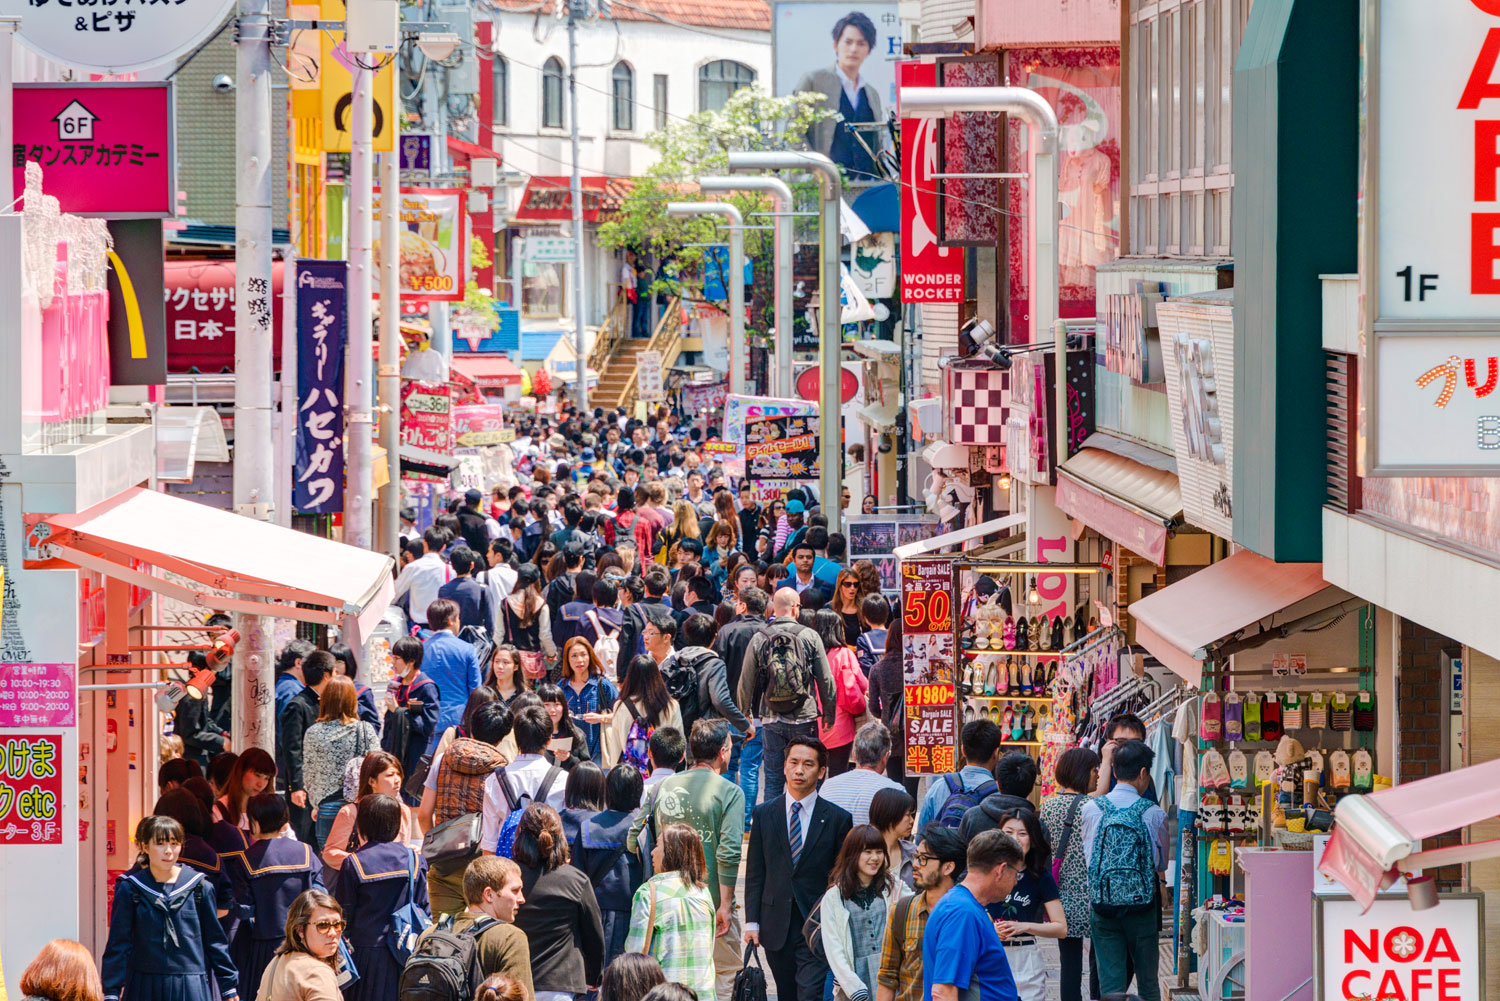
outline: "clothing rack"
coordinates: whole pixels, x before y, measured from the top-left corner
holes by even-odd
[[[1148,728],[1176,711],[1183,703],[1197,699],[1199,693],[1192,687],[1182,684],[1167,691],[1154,700],[1138,713]]]
[[[1143,692],[1148,692],[1154,702],[1161,695],[1159,683],[1150,677],[1131,677],[1101,698],[1092,703],[1089,707],[1091,714],[1096,718],[1105,718],[1118,705]]]
[[[1099,645],[1123,634],[1117,626],[1112,625],[1101,627],[1065,646],[1060,651],[1064,657],[1079,656]]]

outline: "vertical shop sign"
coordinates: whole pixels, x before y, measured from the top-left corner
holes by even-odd
[[[74,688],[75,668],[70,664],[0,663],[0,728],[31,726],[56,727],[77,725],[76,696]]]
[[[951,559],[903,560],[900,570],[903,653],[906,758],[908,774],[944,774],[954,771],[957,743],[954,623],[953,619],[954,571]]]
[[[938,244],[938,180],[931,176],[937,171],[937,119],[905,117],[902,121],[902,180],[900,252],[900,300],[905,303],[962,302],[964,251],[958,247],[943,247]],[[927,87],[936,85],[936,64],[913,62],[898,63],[898,83],[900,87],[918,86]]]
[[[61,802],[61,737],[55,735],[19,734],[0,737],[0,846],[62,844]]]
[[[299,512],[325,514],[343,511],[344,454],[343,385],[347,328],[347,261],[313,261],[297,263],[298,415],[293,508]]]
[[[642,351],[637,356],[637,397],[648,403],[656,403],[664,399],[662,355],[660,351]]]
[[[405,381],[402,388],[402,444],[444,455],[451,455],[455,446],[455,437],[451,401],[451,392],[449,384]]]

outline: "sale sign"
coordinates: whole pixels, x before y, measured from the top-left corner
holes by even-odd
[[[61,804],[61,736],[20,734],[0,737],[0,845],[62,844]]]
[[[77,722],[74,664],[2,663],[0,667],[0,728],[28,726],[75,726]]]
[[[952,773],[955,769],[957,735],[956,696],[953,684],[907,686],[905,693],[906,768],[909,775],[929,774],[936,775]]]
[[[817,480],[820,474],[818,420],[815,415],[770,417],[746,423],[746,445],[747,477],[752,480]]]
[[[905,560],[900,563],[901,610],[903,633],[903,665],[905,688],[905,737],[908,774],[943,774],[953,771],[958,737],[955,676],[956,654],[953,617],[954,569],[950,558]]]
[[[1413,909],[1406,894],[1377,898],[1367,912],[1352,898],[1321,896],[1314,899],[1317,946],[1317,996],[1320,1001],[1343,1001],[1363,998],[1408,1001],[1469,1001],[1483,996],[1484,903],[1482,894],[1442,894],[1436,907],[1419,911]]]
[[[747,422],[776,416],[815,415],[819,412],[817,400],[782,399],[736,395],[726,396],[723,440],[735,446],[736,451],[723,457],[728,472],[737,475],[744,475],[746,432]]]
[[[443,383],[429,383],[412,380],[402,382],[401,421],[402,445],[445,455],[451,454],[455,446],[450,385]]]
[[[900,300],[905,303],[957,303],[963,300],[964,250],[956,247],[939,247],[937,235],[938,216],[937,179],[932,176],[937,170],[938,152],[938,120],[930,118],[902,118],[902,179],[905,196],[901,200]],[[898,87],[931,87],[936,85],[936,64],[912,61],[897,63]]]
[[[514,440],[514,429],[504,427],[504,406],[495,404],[458,406],[453,411],[456,442],[459,447],[475,447],[495,445]]]

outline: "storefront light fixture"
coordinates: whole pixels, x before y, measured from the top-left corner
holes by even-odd
[[[1038,589],[1036,575],[1032,574],[1029,580],[1029,585],[1026,598],[1028,605],[1036,606],[1041,604],[1041,596]]]
[[[1010,491],[1012,484],[1012,479],[1009,473],[1003,473],[999,475],[998,483],[999,489],[1003,491]]]
[[[174,680],[158,691],[155,699],[158,709],[164,713],[171,713],[185,697],[195,700],[202,700],[207,690],[211,686],[215,676],[214,672],[206,669],[200,669],[186,682]]]

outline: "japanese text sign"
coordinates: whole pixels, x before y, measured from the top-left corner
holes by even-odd
[[[767,417],[746,423],[746,447],[747,477],[753,480],[817,480],[820,474],[818,420],[816,415]]]
[[[75,681],[75,667],[68,664],[0,663],[0,728],[31,726],[56,727],[77,725]]]
[[[734,395],[730,395],[726,397],[723,439],[736,447],[734,453],[722,458],[731,473],[742,474],[744,467],[747,422],[767,417],[813,415],[819,413],[816,400],[780,399]],[[788,482],[787,489],[793,485]]]
[[[169,371],[179,373],[196,370],[202,374],[233,370],[234,360],[236,289],[236,273],[233,260],[172,260],[165,263],[164,307]],[[273,362],[279,367],[281,339],[283,263],[278,261],[272,264],[272,342]]]
[[[906,744],[906,768],[909,775],[939,775],[953,772],[955,768],[957,730],[955,686],[951,684],[910,685],[905,688]]]
[[[899,571],[903,638],[903,674],[905,685],[905,715],[906,761],[909,774],[941,774],[954,771],[957,740],[954,627],[953,622],[954,571],[951,559],[902,560]]]
[[[464,298],[469,250],[464,194],[461,189],[403,189],[399,193],[399,270],[400,294],[403,298],[425,301],[459,301]],[[373,214],[379,217],[383,192],[377,189],[374,195]],[[379,239],[375,243],[375,259],[379,259]]]
[[[62,844],[61,801],[61,737],[52,735],[7,734],[0,738],[0,845]]]
[[[401,416],[402,444],[450,456],[455,446],[451,391],[448,384],[403,381],[402,391]]]
[[[462,447],[473,447],[495,445],[514,440],[514,429],[504,427],[504,406],[496,404],[457,406],[453,411],[457,446]]]
[[[348,263],[344,261],[305,260],[296,264],[297,360],[297,416],[295,476],[293,486],[293,509],[300,512],[325,514],[343,512],[344,458],[344,371],[347,336]]]
[[[650,403],[660,402],[664,397],[662,356],[661,351],[640,351],[636,356],[637,372],[637,396],[640,400]]]
[[[939,247],[938,242],[938,180],[931,176],[937,169],[938,122],[934,118],[903,118],[902,123],[902,181],[906,195],[901,201],[900,299],[907,303],[961,302],[963,297],[964,250],[957,247]],[[897,66],[899,86],[936,86],[936,64],[902,61]]]
[[[1436,907],[1417,912],[1404,894],[1377,898],[1365,913],[1359,902],[1344,896],[1319,896],[1314,899],[1316,966],[1314,981],[1318,1001],[1344,1001],[1349,998],[1396,998],[1432,1001],[1466,1001],[1484,996],[1484,902],[1481,894],[1442,894]]]
[[[19,38],[35,52],[73,69],[116,74],[168,64],[200,43],[221,26],[235,5],[233,0],[173,0],[159,3],[130,0],[93,4],[83,0],[0,0],[0,14],[20,17]]]
[[[901,563],[903,634],[952,634],[953,565],[950,559],[936,560],[906,560]]]
[[[174,217],[176,212],[172,84],[168,83],[104,83],[96,84],[19,84],[15,86],[13,143],[11,161],[15,191],[23,191],[25,164],[33,161],[42,167],[44,193],[58,198],[62,212],[118,218]],[[116,10],[127,11],[135,8],[123,4]]]

